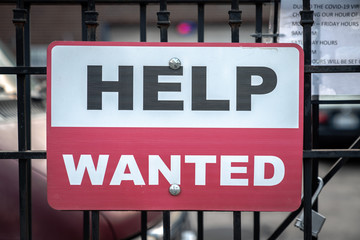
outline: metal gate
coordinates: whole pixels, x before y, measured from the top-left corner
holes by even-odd
[[[17,108],[18,130],[18,151],[0,151],[0,159],[18,159],[19,167],[19,190],[20,196],[19,213],[13,214],[20,214],[20,224],[19,229],[20,239],[32,239],[32,213],[31,162],[46,158],[46,151],[37,151],[31,150],[31,122],[30,75],[46,75],[46,66],[34,67],[30,62],[31,43],[30,39],[31,33],[30,25],[31,13],[31,6],[36,4],[47,5],[59,5],[68,4],[81,6],[82,41],[95,41],[98,22],[98,13],[95,6],[109,4],[117,5],[134,4],[139,5],[140,13],[140,41],[145,42],[147,38],[147,6],[152,5],[160,5],[157,14],[157,25],[160,31],[160,42],[168,42],[168,29],[170,25],[170,13],[167,9],[168,4],[185,4],[197,8],[197,42],[205,42],[205,6],[209,5],[228,4],[228,22],[231,35],[231,42],[239,42],[242,22],[242,5],[254,5],[255,27],[253,36],[256,43],[262,42],[264,37],[272,38],[272,42],[277,42],[278,36],[278,12],[280,0],[167,0],[128,0],[123,1],[113,0],[2,0],[0,4],[10,4],[14,6],[13,13],[13,23],[16,30],[16,67],[0,67],[0,74],[11,74],[17,76]],[[298,214],[304,208],[304,239],[312,239],[312,209],[317,209],[317,203],[312,206],[311,201],[312,196],[318,185],[318,159],[339,158],[323,179],[324,184],[328,183],[349,158],[358,158],[360,154],[359,148],[360,140],[356,140],[348,150],[336,149],[317,149],[319,132],[319,106],[324,104],[360,104],[360,100],[354,99],[340,101],[332,100],[326,101],[313,98],[311,91],[311,79],[313,73],[341,73],[360,72],[360,65],[324,66],[312,65],[311,56],[311,29],[314,22],[313,12],[310,8],[310,0],[303,0],[303,8],[300,12],[301,18],[300,23],[303,27],[303,45],[305,56],[305,82],[304,97],[305,95],[303,170],[304,180],[303,184],[304,194],[301,207],[290,214],[268,239],[277,239]],[[79,227],[83,226],[83,239],[100,239],[99,224],[99,211],[83,211],[83,223],[79,222]],[[270,35],[263,33],[263,7],[264,3],[272,3],[271,7],[274,14],[273,21],[273,31]],[[241,212],[235,211],[233,215],[233,239],[241,239]],[[163,239],[170,239],[170,211],[163,211]],[[197,211],[197,239],[204,239],[204,212]],[[254,221],[253,238],[260,239],[261,217],[261,212],[253,212]],[[141,216],[141,239],[147,239],[147,211],[142,211]],[[1,195],[2,199],[8,197]]]

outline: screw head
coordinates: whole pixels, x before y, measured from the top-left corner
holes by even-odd
[[[169,187],[169,191],[172,196],[176,196],[180,194],[181,190],[179,185],[177,184],[173,184]]]
[[[180,68],[181,66],[181,62],[178,58],[174,57],[170,59],[169,62],[169,67],[174,70],[176,70]]]

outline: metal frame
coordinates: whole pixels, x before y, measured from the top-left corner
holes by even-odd
[[[274,23],[273,42],[277,41],[277,32],[278,26],[277,21],[279,0],[152,0],[21,0],[1,0],[5,4],[16,4],[13,20],[16,30],[16,67],[0,67],[0,74],[17,74],[18,136],[18,151],[0,151],[0,159],[19,159],[19,176],[20,198],[19,208],[20,220],[20,239],[27,240],[32,239],[31,204],[31,160],[46,159],[46,151],[31,151],[30,130],[31,123],[30,112],[30,75],[39,74],[46,74],[46,67],[31,67],[30,58],[30,8],[32,4],[76,4],[82,6],[82,40],[96,41],[96,31],[98,14],[95,8],[96,4],[138,4],[140,8],[140,41],[146,41],[146,10],[147,4],[159,4],[158,20],[157,24],[160,30],[160,38],[162,42],[167,42],[167,30],[170,24],[169,18],[170,12],[167,11],[167,4],[197,4],[198,10],[198,42],[204,42],[204,5],[209,4],[230,4],[229,21],[232,42],[239,42],[240,29],[242,21],[239,5],[244,4],[252,4],[256,6],[255,42],[261,42],[263,37],[262,28],[262,7],[264,3],[274,2]],[[320,101],[311,99],[311,79],[312,73],[337,73],[360,72],[360,66],[311,66],[311,29],[313,22],[313,12],[310,8],[310,0],[303,0],[303,9],[300,13],[303,30],[303,36],[305,59],[305,83],[304,96],[305,100],[303,169],[304,175],[304,197],[300,208],[288,216],[268,239],[277,239],[303,208],[305,220],[304,233],[304,239],[312,239],[311,198],[316,188],[318,173],[318,158],[339,158],[332,168],[324,178],[325,185],[346,162],[350,158],[360,158],[360,138],[348,150],[332,149],[314,149],[317,144],[319,104],[347,103],[351,104],[360,103],[358,100],[338,101]],[[83,232],[83,239],[99,239],[99,211],[84,211]],[[234,239],[241,239],[241,212],[235,211],[233,215]],[[170,239],[170,211],[163,211],[164,239]],[[198,240],[204,239],[204,211],[198,211]],[[260,212],[254,212],[254,239],[260,239]],[[146,239],[147,211],[141,211],[141,238]],[[316,203],[313,208],[317,208]]]

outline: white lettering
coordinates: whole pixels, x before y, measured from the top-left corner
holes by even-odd
[[[214,155],[208,155],[204,156],[198,155],[199,156],[190,155],[186,155],[185,158],[185,163],[195,163],[195,185],[206,185],[206,164],[209,163],[216,163],[216,156]]]
[[[75,166],[74,159],[72,154],[63,154],[63,158],[70,185],[81,185],[86,168],[92,185],[102,185],[103,183],[105,173],[109,156],[110,155],[99,155],[98,162],[96,169],[95,168],[93,160],[91,155],[81,155],[79,161],[77,168]]]
[[[285,175],[285,168],[283,163],[281,159],[277,157],[273,156],[255,156],[254,163],[254,186],[273,186],[279,184],[283,179]],[[274,174],[271,178],[265,179],[265,164],[268,164],[266,163],[273,165],[274,169]]]
[[[221,160],[220,179],[220,185],[231,186],[248,186],[248,179],[233,179],[231,176],[232,173],[247,173],[247,167],[236,167],[232,166],[232,163],[247,163],[248,161],[248,156],[221,156]]]
[[[170,170],[158,155],[149,155],[149,185],[159,185],[159,172],[161,172],[166,179],[170,184],[180,184],[180,156],[178,155],[172,155],[171,158],[171,170]]]
[[[285,167],[283,162],[279,157],[273,156],[254,156],[253,175],[249,177],[248,172],[249,156],[245,155],[220,155],[220,186],[249,186],[249,179],[253,179],[253,186],[275,186],[282,182],[285,176]],[[63,154],[63,158],[70,185],[81,185],[84,177],[85,171],[87,170],[91,184],[94,185],[103,185],[105,175],[109,158],[109,155],[99,155],[96,168],[92,156],[88,154],[81,154],[76,168],[73,154]],[[170,168],[166,165],[159,155],[148,155],[148,185],[159,185],[160,172],[169,184],[180,184],[181,180],[181,155],[170,155]],[[145,182],[135,159],[134,155],[122,155],[119,160],[109,185],[121,185],[121,181],[133,181],[134,185],[145,185]],[[184,155],[184,163],[194,164],[195,169],[194,184],[197,186],[205,186],[208,177],[213,179],[214,175],[207,176],[207,164],[215,164],[217,161],[217,155]],[[273,175],[265,174],[268,168],[273,168]],[[184,165],[188,177],[190,165]],[[235,176],[232,174],[246,174],[243,178],[240,176]],[[234,165],[237,163],[243,163],[240,165]]]
[[[119,161],[111,181],[109,185],[120,185],[122,180],[126,180],[133,181],[135,185],[145,185],[145,183],[139,169],[137,164],[133,155],[122,155]],[[126,168],[127,166],[130,172],[129,173],[125,173]]]

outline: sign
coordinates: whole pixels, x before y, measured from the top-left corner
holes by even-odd
[[[360,4],[358,0],[344,0],[340,2],[333,0],[318,0],[311,5],[311,8],[314,12],[314,23],[311,29],[312,57],[312,65],[360,65],[360,47],[358,39],[360,39]],[[359,80],[360,74],[353,73],[351,74],[342,74],[340,79],[338,74],[312,74],[313,80],[312,94],[317,95],[360,95]],[[303,29],[300,23],[300,12],[302,9],[302,0],[288,0],[281,3],[280,16],[280,36],[279,41],[285,43],[296,43],[302,46],[303,42]]]
[[[228,210],[253,211],[293,211],[299,206],[301,197],[303,114],[303,52],[296,44],[240,44],[218,43],[121,43],[99,42],[54,42],[48,48],[47,148],[48,168],[48,201],[53,208],[64,210]]]

